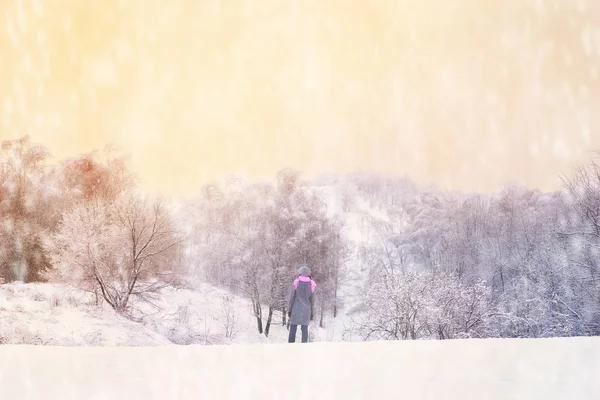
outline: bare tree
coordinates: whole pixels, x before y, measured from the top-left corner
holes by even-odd
[[[94,201],[81,203],[65,216],[56,234],[48,244],[54,267],[48,275],[52,278],[74,283],[83,289],[100,292],[105,301],[118,311],[125,311],[132,295],[145,300],[169,283],[168,277],[174,274],[170,271],[165,271],[165,258],[182,244],[182,237],[176,232],[165,204],[159,200],[151,201],[130,192],[120,195],[115,202],[109,202],[98,199]]]
[[[224,331],[225,337],[230,340],[236,337],[240,330],[239,324],[236,317],[235,306],[233,298],[229,296],[224,296],[222,299],[222,307],[221,314],[214,319],[220,324]]]
[[[569,239],[572,249],[571,261],[577,269],[582,272],[581,276],[577,276],[577,290],[580,296],[584,296],[591,300],[591,304],[585,312],[588,316],[585,320],[590,320],[590,325],[589,333],[596,334],[600,333],[600,313],[598,309],[600,304],[600,164],[593,158],[588,164],[577,168],[571,178],[562,178],[569,195],[569,208],[578,217],[559,233]],[[575,316],[581,317],[580,313],[575,312],[570,306],[568,312]]]
[[[365,288],[365,300],[362,311],[353,319],[353,331],[366,340],[414,340],[422,338],[447,339],[468,336],[480,337],[484,335],[486,326],[494,314],[487,300],[487,287],[482,283],[472,286],[462,285],[455,274],[429,270],[417,271],[409,270],[393,275],[381,274]]]
[[[216,186],[205,187],[201,201],[197,203],[198,222],[190,230],[193,234],[194,257],[202,267],[202,271],[211,282],[242,293],[251,300],[253,313],[256,318],[258,331],[268,336],[276,314],[281,313],[284,326],[285,320],[287,291],[298,267],[307,262],[317,277],[323,280],[339,277],[334,270],[327,272],[325,267],[336,258],[329,256],[328,251],[339,253],[338,248],[330,245],[334,229],[329,225],[324,203],[317,196],[306,192],[296,170],[285,169],[277,175],[277,185],[257,184],[244,186],[237,182],[234,188],[224,193]]]

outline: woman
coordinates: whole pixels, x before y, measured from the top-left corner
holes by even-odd
[[[308,324],[313,320],[314,308],[314,293],[316,288],[316,284],[311,278],[311,271],[307,266],[303,266],[298,270],[299,277],[294,280],[293,287],[290,294],[288,309],[288,315],[290,319],[290,329],[288,343],[294,343],[296,339],[297,326],[301,325],[301,343],[308,343]]]

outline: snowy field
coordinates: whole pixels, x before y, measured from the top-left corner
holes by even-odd
[[[332,343],[208,346],[100,347],[0,346],[0,399],[123,400],[208,399],[412,399],[477,400],[488,399],[591,400],[600,398],[600,338],[562,338],[557,339],[418,341],[355,343]]]

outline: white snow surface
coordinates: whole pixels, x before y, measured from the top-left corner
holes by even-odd
[[[93,296],[87,293],[65,285],[53,284],[26,284],[18,283],[0,285],[0,344],[20,344],[69,346],[110,345],[138,346],[143,345],[164,345],[170,343],[167,339],[137,323],[119,315],[108,306],[96,306]]]
[[[564,399],[591,400],[600,398],[600,338],[556,338],[552,339],[502,339],[345,343],[275,344],[196,346],[109,347],[0,346],[0,399],[118,400],[185,399],[388,399],[501,400],[512,399],[545,400]]]
[[[498,339],[350,343],[339,341],[344,318],[325,321],[326,329],[311,328],[312,344],[286,344],[287,330],[279,324],[273,325],[270,337],[258,334],[248,301],[200,282],[187,289],[168,288],[155,303],[156,309],[147,305],[141,308],[145,317],[136,321],[117,314],[107,306],[97,306],[92,296],[76,289],[55,284],[14,284],[0,285],[0,374],[0,399],[145,399],[362,399],[461,399],[600,399],[600,338]],[[226,338],[222,325],[224,298],[229,298],[238,328],[234,338]],[[189,341],[194,344],[187,346],[174,345]]]
[[[288,331],[281,323],[281,314],[275,314],[269,337],[258,333],[250,301],[230,294],[226,291],[201,282],[194,282],[192,288],[165,288],[158,299],[152,300],[152,304],[132,301],[134,307],[133,318],[127,318],[117,313],[105,303],[97,306],[93,295],[66,285],[42,283],[25,284],[16,282],[0,286],[0,344],[75,346],[145,346],[187,344],[277,343],[286,342]],[[328,334],[328,330],[322,330],[312,327],[311,335],[314,341]],[[225,307],[229,307],[229,323],[226,319]]]

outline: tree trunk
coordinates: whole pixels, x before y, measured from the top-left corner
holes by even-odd
[[[263,333],[262,316],[262,309],[261,304],[252,299],[254,312],[257,322],[258,333],[261,334]]]
[[[274,308],[271,306],[270,305],[268,315],[265,327],[265,336],[268,337],[272,320],[272,319]]]
[[[257,326],[259,334],[262,334],[263,332],[262,321],[261,317],[257,316]]]
[[[320,307],[320,314],[319,327],[321,328],[325,327],[323,326],[324,312],[324,306]]]
[[[269,310],[267,319],[265,327],[265,336],[268,337],[272,320],[274,309],[273,303],[276,303],[277,294],[278,292],[279,278],[277,270],[277,265],[273,262],[272,266],[273,270],[271,280],[270,297],[269,306]]]
[[[282,310],[282,326],[286,326],[287,324],[287,311],[285,307]]]
[[[102,302],[103,298],[102,297],[99,293],[97,287],[94,286],[95,304],[96,306],[100,306]]]
[[[337,302],[338,282],[337,276],[336,274],[335,284],[334,282],[333,301],[333,317],[335,318],[337,317],[338,309]]]

